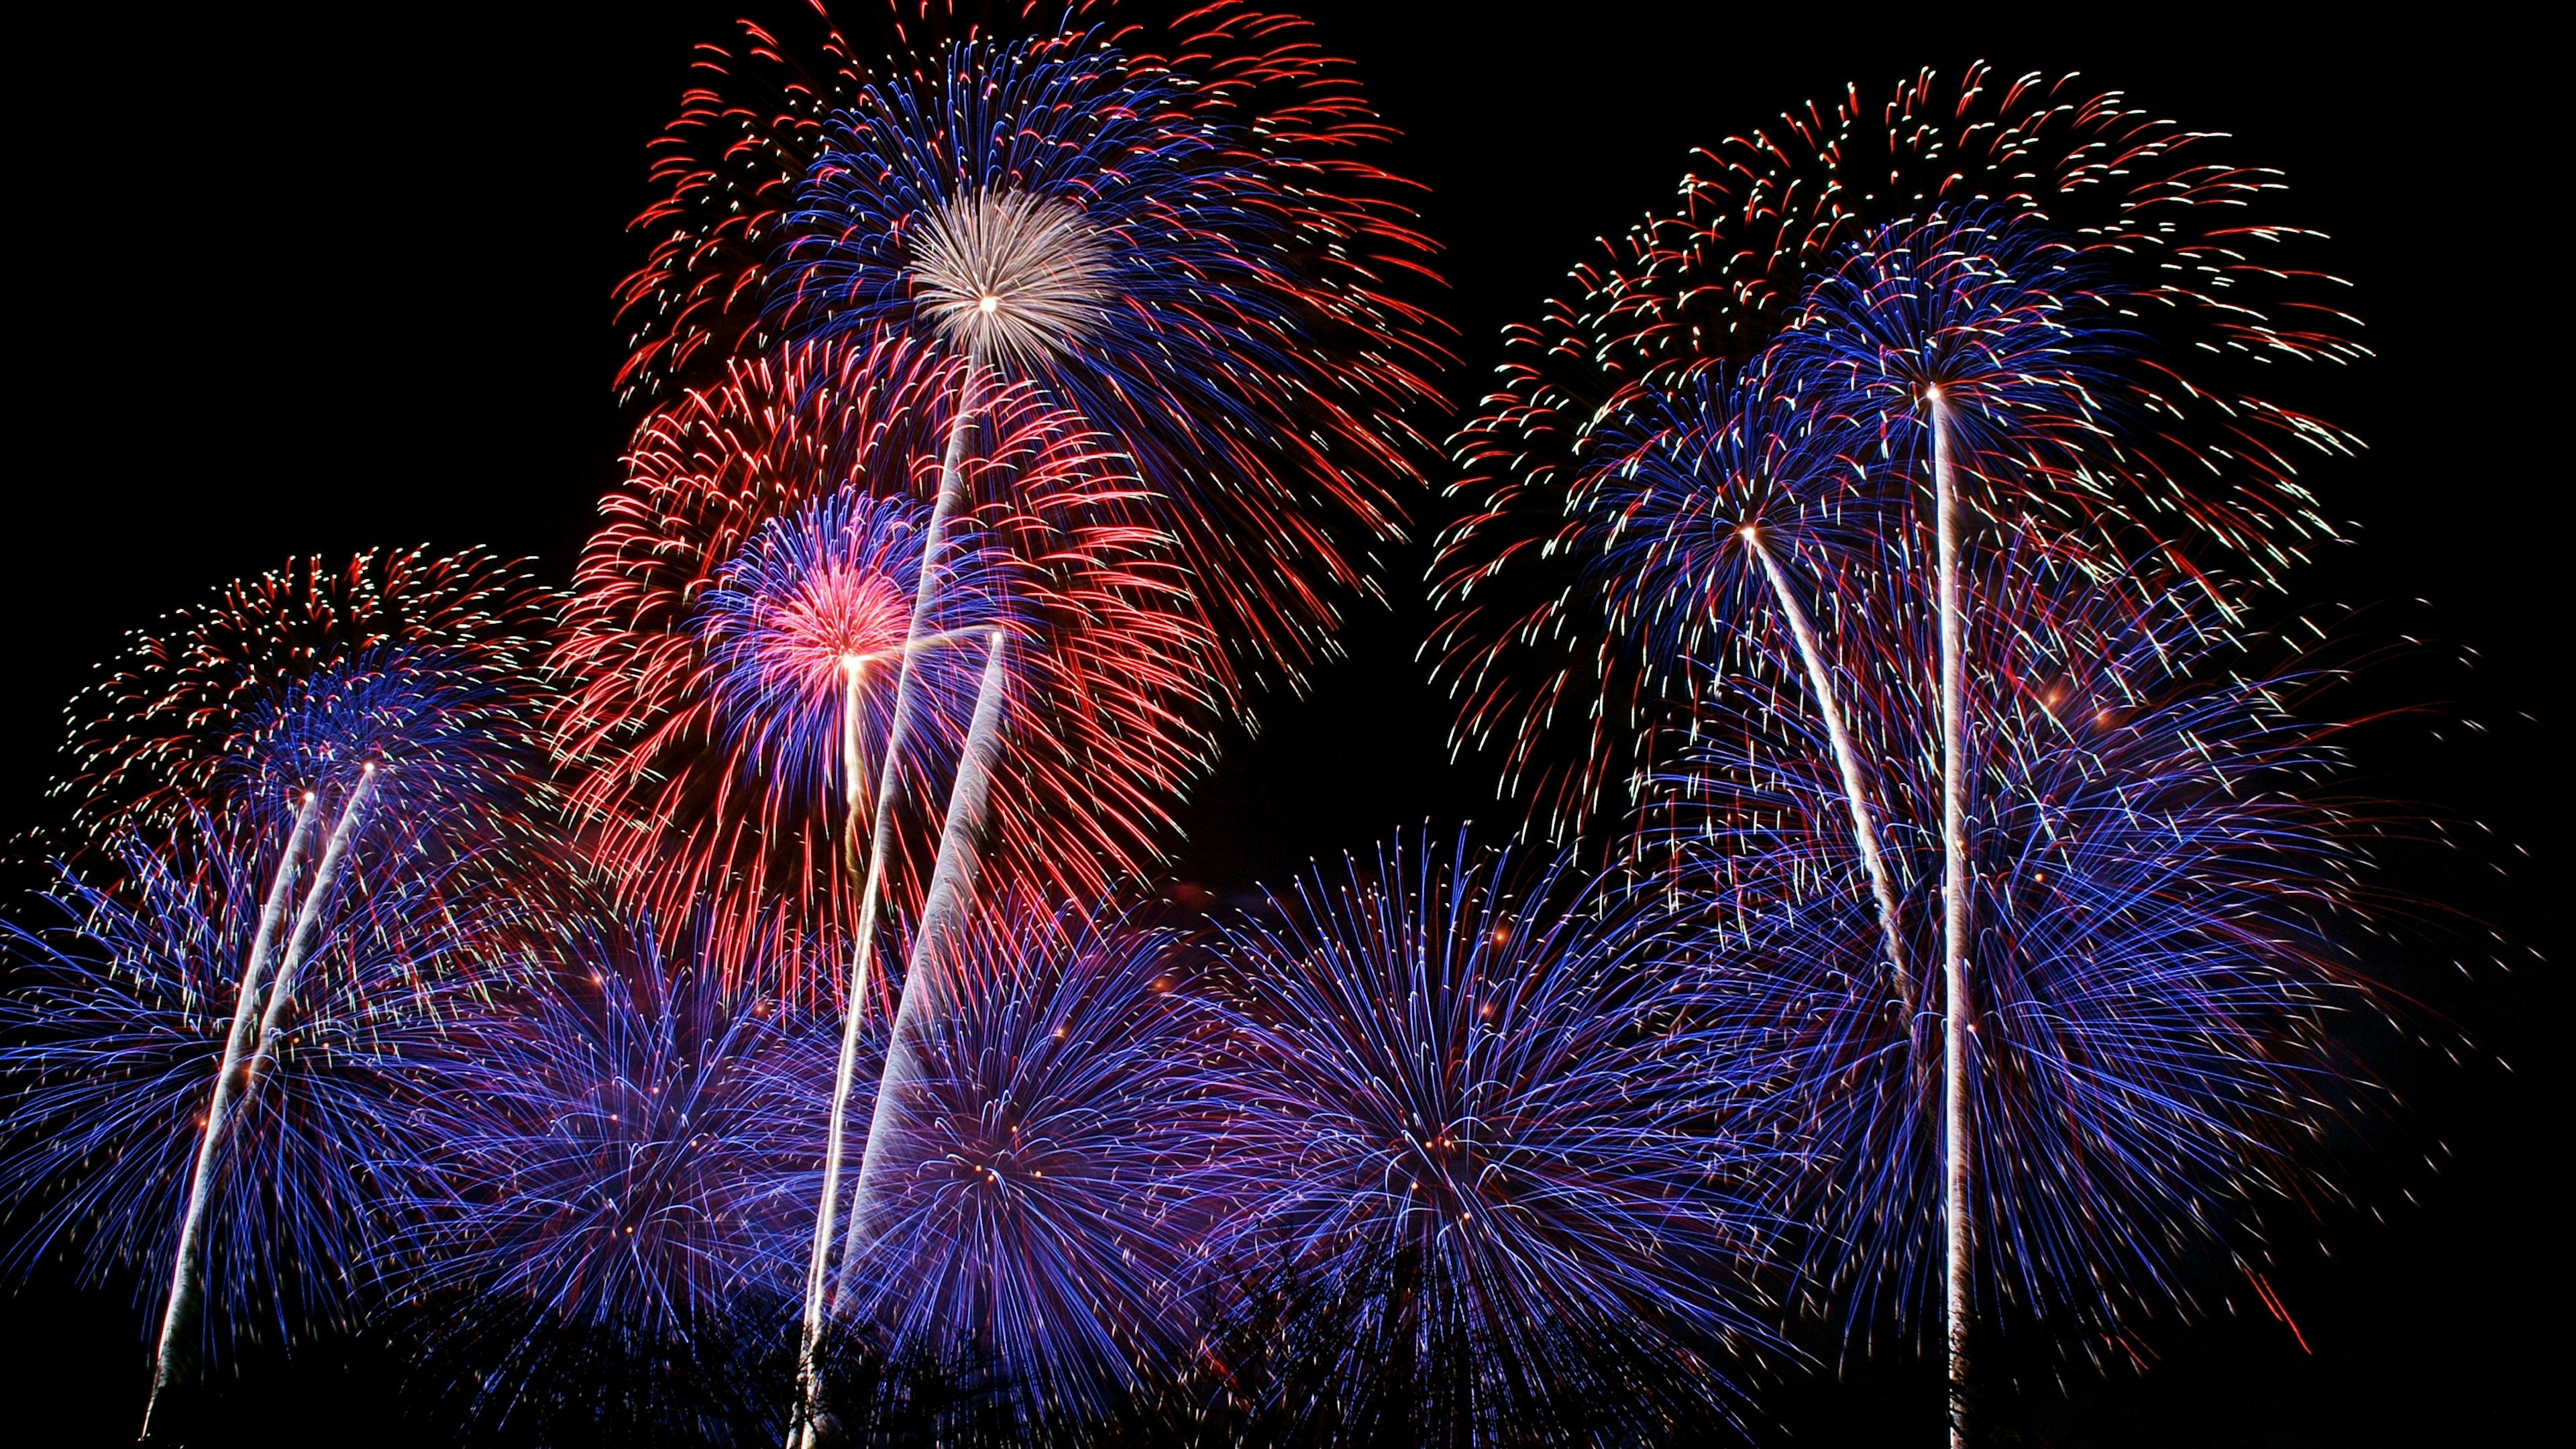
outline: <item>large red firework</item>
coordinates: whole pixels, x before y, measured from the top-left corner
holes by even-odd
[[[1386,136],[1345,63],[1317,51],[1303,21],[1222,1],[1163,23],[1125,23],[1110,5],[1039,6],[1000,17],[905,5],[860,46],[818,7],[802,38],[747,25],[736,47],[702,46],[698,81],[655,149],[656,202],[636,222],[654,250],[617,294],[629,352],[620,396],[649,403],[713,384],[729,360],[809,338],[902,329],[937,347],[974,351],[974,292],[1024,297],[986,275],[1029,252],[1073,248],[1087,319],[1077,344],[982,355],[986,367],[1033,381],[1132,458],[1239,657],[1294,680],[1338,618],[1339,600],[1369,584],[1366,549],[1398,534],[1402,514],[1389,485],[1417,481],[1421,442],[1407,417],[1437,397],[1419,374],[1443,361],[1427,314],[1404,299],[1432,245],[1409,226],[1408,184],[1363,159]]]
[[[801,552],[777,535],[832,499],[926,501],[937,491],[965,365],[903,338],[863,347],[805,348],[731,364],[725,383],[648,418],[628,457],[628,478],[602,505],[609,521],[585,549],[556,665],[569,684],[554,732],[582,841],[629,899],[668,924],[701,904],[715,916],[715,957],[732,971],[770,934],[791,930],[836,953],[856,919],[865,826],[832,762],[877,760],[895,669],[881,666],[858,691],[869,734],[846,749],[816,748],[814,731],[838,728],[836,660],[867,661],[900,644],[920,554],[889,546]],[[1117,874],[1150,864],[1169,828],[1164,810],[1199,765],[1218,653],[1154,533],[1134,520],[1134,485],[1084,430],[1019,387],[985,387],[970,396],[976,445],[963,461],[972,511],[954,526],[942,606],[971,616],[974,639],[946,639],[940,647],[979,651],[992,628],[1014,638],[1005,757],[993,785],[992,874],[1050,895],[1093,897]],[[902,757],[888,889],[901,914],[919,905],[963,720],[944,720],[936,669],[916,664],[931,679],[913,713],[933,743]],[[788,962],[785,991],[825,962],[771,951]],[[835,518],[867,517],[883,536],[883,509],[842,510]]]

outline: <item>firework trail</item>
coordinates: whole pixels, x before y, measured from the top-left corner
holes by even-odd
[[[960,921],[932,975],[938,1004],[910,1021],[911,1067],[890,1079],[870,1166],[867,1243],[843,1309],[896,1347],[986,1360],[1033,1395],[1032,1414],[1095,1408],[1146,1360],[1185,1345],[1198,1246],[1240,1176],[1258,1165],[1228,1133],[1241,1106],[1201,1061],[1219,1022],[1194,988],[1193,958],[1183,944],[1160,932],[1004,901]]]
[[[890,1033],[888,1054],[854,1192],[849,1241],[835,1297],[842,1295],[865,1245],[869,1199],[871,1150],[891,1121],[893,1101],[903,1081],[917,1068],[918,1038],[950,994],[945,982],[953,939],[973,906],[983,836],[989,821],[989,793],[1005,702],[1008,651],[1005,633],[992,631],[972,723],[943,822],[939,852],[909,957],[904,983]],[[817,1254],[818,1275],[824,1258]]]
[[[1970,1166],[1975,1157],[1968,1074],[1973,893],[1970,885],[1965,636],[1971,604],[1962,591],[1963,548],[1977,535],[2047,539],[2070,559],[2106,534],[2116,540],[2130,519],[2102,480],[2106,464],[2116,470],[2124,429],[2095,400],[2115,394],[2117,359],[2134,356],[2137,338],[2088,292],[2085,277],[2017,230],[1938,216],[1868,232],[1814,284],[1765,360],[1821,386],[1824,406],[1860,455],[1891,461],[1897,476],[1911,478],[1927,463],[1932,492],[1942,769],[1944,1120],[1950,1366],[1954,1447],[1966,1439],[1967,1338],[1972,1294]],[[1980,599],[1975,607],[2011,607],[2001,600]]]
[[[1864,763],[1851,743],[1839,697],[1853,686],[1840,684],[1791,571],[1828,582],[1874,558],[1891,500],[1848,455],[1843,432],[1800,397],[1798,371],[1755,369],[1729,384],[1703,373],[1673,394],[1643,393],[1634,407],[1603,422],[1552,547],[1588,560],[1587,576],[1603,600],[1608,646],[1630,648],[1650,690],[1692,696],[1718,669],[1758,667],[1769,655],[1732,647],[1745,615],[1769,615],[1794,643],[1820,719],[1835,747],[1853,832],[1881,911],[1893,992],[1909,1012],[1914,998],[1892,883],[1881,855]]]
[[[715,924],[704,917],[679,935],[696,949],[665,952],[652,928],[607,918],[567,922],[530,981],[461,1010],[441,1049],[412,1066],[421,1091],[409,1124],[430,1152],[403,1174],[405,1232],[384,1251],[385,1270],[442,1314],[441,1334],[470,1365],[469,1407],[496,1432],[534,1415],[559,1436],[606,1407],[588,1402],[580,1388],[599,1358],[650,1356],[697,1335],[753,1323],[774,1328],[794,1300],[803,1224],[816,1190],[813,1151],[835,1041],[831,1022],[730,983],[709,956]]]
[[[1746,1083],[1700,1028],[1696,1000],[1670,988],[1692,947],[1657,930],[1660,911],[1626,907],[1606,885],[1581,886],[1559,869],[1543,872],[1524,897],[1508,892],[1508,861],[1470,862],[1422,846],[1335,879],[1320,874],[1262,913],[1222,928],[1232,1027],[1222,1068],[1252,1102],[1235,1150],[1262,1167],[1217,1247],[1218,1258],[1285,1262],[1326,1281],[1361,1280],[1397,1261],[1413,1286],[1387,1295],[1373,1350],[1428,1359],[1446,1342],[1463,1344],[1470,1419],[1489,1427],[1543,1407],[1534,1397],[1583,1375],[1565,1351],[1595,1330],[1616,1331],[1688,1363],[1710,1349],[1764,1341],[1745,1274],[1777,1221],[1758,1208],[1778,1158],[1777,1136],[1744,1107]],[[1349,1361],[1338,1372],[1362,1379],[1369,1366]]]
[[[1703,979],[1713,1021],[1802,1124],[1817,1168],[1798,1182],[1795,1212],[1812,1226],[1798,1263],[1807,1293],[1839,1297],[1845,1332],[1861,1338],[1882,1309],[1909,1321],[1952,1290],[1950,1222],[1972,1222],[1970,1282],[2022,1311],[2084,1321],[2107,1347],[2131,1309],[2189,1299],[2186,1256],[2217,1248],[2247,1199],[2295,1191],[2304,1174],[2294,1150],[2355,1091],[2327,1036],[2327,1017],[2374,1004],[2333,939],[2356,865],[2346,820],[2312,793],[2335,763],[2324,732],[2294,722],[2289,704],[2314,678],[2256,666],[2198,580],[2149,569],[2098,582],[2085,564],[2024,547],[1966,565],[1982,609],[1967,615],[1962,726],[1974,972],[1962,978],[1966,1060],[1952,1075],[1915,1020],[1892,1016],[1865,979],[1878,930],[1840,804],[1833,753],[1805,712],[1749,672],[1673,790],[1691,803],[1680,838],[1688,886],[1708,897],[1713,948]],[[1872,656],[1857,673],[1877,684],[1852,721],[1873,759],[1919,958],[1928,951],[1950,776],[1938,738],[1940,610],[1918,568],[1891,567],[1844,600],[1844,647]],[[1962,1085],[1971,1132],[1953,1134],[1951,1083]],[[1955,1178],[1944,1162],[1961,1138],[1973,1161]],[[1943,1200],[1962,1181],[1973,1197],[1955,1218]]]
[[[659,145],[655,179],[666,195],[636,223],[655,235],[653,258],[621,287],[621,315],[634,325],[623,383],[640,398],[715,381],[707,358],[810,337],[872,340],[890,329],[978,362],[989,376],[1030,381],[1133,459],[1202,594],[1251,662],[1295,678],[1336,621],[1335,593],[1366,585],[1353,542],[1394,537],[1398,517],[1384,480],[1414,481],[1418,440],[1404,414],[1435,399],[1416,370],[1446,360],[1426,336],[1433,322],[1390,290],[1422,277],[1430,243],[1408,227],[1407,184],[1358,159],[1387,138],[1344,63],[1320,54],[1297,19],[1220,2],[1164,23],[1098,24],[1046,6],[1000,28],[918,12],[881,27],[892,53],[874,64],[826,17],[804,39],[746,27],[745,43],[703,61],[705,77]]]
[[[989,815],[989,793],[1008,678],[1007,635],[997,628],[989,632],[986,657],[971,722],[942,824],[939,849],[889,1036],[889,1042],[853,1192],[847,1243],[833,1301],[846,1297],[857,1259],[866,1249],[872,1150],[890,1121],[891,1099],[917,1065],[916,1036],[944,993],[941,955],[971,902]],[[846,1015],[841,1071],[836,1077],[800,1334],[801,1411],[810,1425],[820,1400],[819,1351],[826,1309],[824,1290],[829,1271],[859,1018],[855,1010]]]
[[[757,956],[784,974],[774,990],[802,990],[857,932],[866,873],[846,868],[861,839],[892,832],[879,866],[884,909],[917,906],[938,833],[936,810],[971,707],[977,652],[951,643],[1001,621],[1032,646],[1014,654],[1020,712],[996,797],[993,870],[1070,898],[1098,895],[1110,877],[1151,865],[1169,825],[1165,805],[1204,764],[1216,648],[1152,531],[1126,516],[1135,486],[1091,438],[1017,388],[992,389],[975,400],[979,447],[961,462],[969,501],[941,554],[933,606],[915,631],[931,499],[939,485],[963,364],[898,339],[869,350],[807,350],[733,366],[728,384],[647,419],[581,564],[555,668],[572,683],[552,727],[587,850],[618,880],[621,896],[667,925],[703,903],[715,914],[718,965]],[[864,667],[856,756],[850,752],[850,659]],[[785,931],[812,949],[799,955],[753,941],[761,931]],[[914,745],[882,764],[906,702]],[[873,767],[858,813],[866,831],[853,833],[852,790]]]
[[[407,1120],[403,1064],[437,1042],[449,981],[476,949],[456,895],[418,873],[340,897],[305,940],[303,983],[292,1015],[279,1018],[259,1047],[260,1078],[208,1105],[209,1082],[238,1080],[257,982],[235,976],[251,947],[274,944],[284,841],[260,824],[197,819],[173,837],[114,837],[119,884],[103,889],[65,871],[47,897],[57,924],[39,931],[7,927],[12,967],[24,983],[0,1001],[8,1154],[0,1160],[0,1192],[32,1207],[27,1228],[5,1259],[19,1270],[70,1247],[93,1283],[135,1272],[138,1297],[157,1321],[155,1404],[185,1359],[211,1351],[261,1313],[291,1337],[307,1319],[340,1320],[365,1280],[357,1270],[376,1230],[386,1165],[421,1155]],[[196,1311],[209,1291],[232,1310],[220,1316]]]
[[[2082,282],[2060,302],[2088,332],[2112,317],[2135,340],[2088,408],[2123,420],[2114,437],[2095,437],[2082,483],[2114,499],[2088,516],[2145,531],[2110,551],[2125,560],[2152,538],[2207,567],[2269,580],[2326,528],[2294,474],[2301,453],[2347,451],[2350,441],[2334,428],[2249,394],[2250,377],[2267,362],[2363,356],[2333,294],[2342,285],[2310,264],[2321,236],[2281,220],[2279,175],[2229,161],[2224,136],[2185,130],[2112,94],[2087,95],[2072,77],[2027,76],[2007,84],[1981,65],[1955,77],[1923,72],[1878,104],[1850,94],[1704,152],[1671,213],[1651,217],[1573,273],[1574,289],[1532,324],[1511,327],[1496,391],[1452,441],[1469,506],[1443,540],[1433,577],[1444,620],[1426,651],[1461,703],[1453,743],[1501,750],[1507,791],[1525,796],[1552,836],[1578,836],[1601,804],[1672,763],[1660,750],[1689,731],[1688,705],[1630,650],[1606,647],[1598,594],[1581,579],[1589,561],[1540,546],[1561,528],[1600,424],[1705,372],[1724,380],[1757,366],[1805,302],[1814,277],[1839,267],[1875,233],[1946,219],[2021,238],[2025,254]]]

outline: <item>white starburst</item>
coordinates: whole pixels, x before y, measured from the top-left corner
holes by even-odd
[[[953,198],[924,217],[913,240],[911,273],[916,298],[931,322],[956,343],[987,362],[1029,364],[1047,352],[1062,352],[1100,319],[1107,298],[1105,254],[1078,207],[1064,201],[1017,192],[983,190]]]

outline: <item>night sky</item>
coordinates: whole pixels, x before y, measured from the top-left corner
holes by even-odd
[[[1305,4],[1403,138],[1384,162],[1423,183],[1458,364],[1437,381],[1456,405],[1482,393],[1505,321],[1530,315],[1599,237],[1668,204],[1693,147],[1767,123],[1785,106],[1985,57],[2005,73],[2072,69],[2288,173],[2295,216],[2330,233],[2375,362],[2295,380],[2298,400],[2363,435],[2370,451],[2305,474],[2348,537],[2293,579],[2301,606],[2353,605],[2345,637],[2392,648],[2339,702],[2347,714],[2405,710],[2356,737],[2361,786],[2463,842],[2390,850],[2377,885],[2397,897],[2366,959],[2461,1056],[2390,1043],[2371,1064],[2403,1101],[2330,1150],[2350,1199],[2272,1215],[2282,1297],[2306,1342],[2264,1315],[2162,1329],[2145,1373],[2061,1366],[2036,1343],[2003,1354],[2026,1443],[2296,1445],[2503,1442],[2564,1376],[2564,1198],[2543,1191],[2567,1145],[2559,939],[2543,813],[2560,799],[2547,680],[2565,666],[2558,385],[2561,119],[2545,41],[2456,7],[2417,8],[2411,28],[2348,32],[2351,17],[2240,30],[2237,7],[2044,10],[1939,8],[1939,23],[1820,8],[1574,5],[1549,22],[1512,24],[1477,7]],[[17,382],[7,539],[23,622],[11,662],[0,814],[13,833],[42,821],[63,702],[125,632],[239,574],[378,544],[486,545],[565,580],[632,420],[612,409],[609,289],[642,255],[623,225],[646,202],[644,144],[674,110],[692,40],[724,38],[740,4],[620,7],[575,20],[437,8],[303,21],[97,12],[20,40],[13,111]],[[1385,555],[1386,607],[1359,607],[1306,698],[1265,697],[1190,804],[1176,874],[1225,896],[1425,822],[1502,837],[1491,762],[1447,754],[1447,707],[1413,657],[1428,625],[1421,542]],[[55,1402],[103,1443],[130,1431],[147,1366],[127,1302],[40,1281],[0,1309],[0,1403]],[[1937,1371],[1898,1351],[1844,1370],[1784,1371],[1761,1396],[1783,1443],[1937,1442]],[[318,1426],[355,1411],[399,1441],[363,1344],[328,1363],[269,1368]],[[1437,531],[1443,504],[1412,498],[1417,541]]]

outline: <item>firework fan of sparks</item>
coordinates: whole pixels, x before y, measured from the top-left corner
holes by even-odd
[[[470,774],[476,790],[535,788],[525,766],[497,769],[495,755],[526,735],[539,699],[530,686],[553,600],[519,567],[474,551],[444,556],[412,549],[364,551],[339,568],[312,557],[223,587],[211,602],[184,608],[130,637],[125,653],[70,703],[69,772],[55,786],[81,839],[96,843],[126,825],[170,830],[194,811],[227,811],[254,797],[272,805],[327,776],[420,739],[424,730],[478,757],[440,766],[444,748],[418,762],[454,784]],[[341,699],[332,724],[315,707],[336,691]]]
[[[855,915],[856,873],[838,863],[853,830],[837,741],[846,655],[873,659],[884,634],[900,640],[920,561],[913,511],[934,494],[964,364],[898,338],[867,349],[806,349],[734,366],[728,385],[647,420],[629,457],[628,481],[603,504],[609,522],[586,547],[556,664],[569,689],[553,733],[586,842],[630,899],[668,923],[703,905],[716,915],[715,961],[744,959],[759,932],[785,928],[823,951]],[[1133,486],[1079,429],[1017,387],[975,395],[977,447],[965,463],[970,504],[943,552],[964,584],[932,624],[998,623],[1017,637],[1006,755],[993,789],[997,876],[1070,897],[1094,896],[1111,876],[1155,860],[1166,808],[1206,758],[1202,732],[1226,685],[1221,656],[1150,530],[1132,519]],[[936,751],[909,753],[891,888],[905,910],[917,906],[946,792]],[[880,659],[862,696],[871,730],[883,731],[896,671]],[[815,959],[760,947],[791,983],[811,975]],[[921,662],[932,684],[953,672],[939,635]],[[928,703],[972,704],[971,668],[958,690],[928,689]],[[962,714],[926,733],[953,756]]]
[[[2349,450],[2344,433],[2246,393],[2244,376],[2261,362],[2361,357],[2352,320],[2331,306],[2338,283],[2303,262],[2319,236],[2277,220],[2279,176],[2229,163],[2222,137],[2185,131],[2112,95],[2085,95],[2071,78],[2026,77],[2008,85],[1978,66],[1955,78],[1926,73],[1899,86],[1883,107],[1857,97],[1789,113],[1778,130],[1723,142],[1683,184],[1677,211],[1648,219],[1574,274],[1574,290],[1533,325],[1510,328],[1498,388],[1452,442],[1468,507],[1442,540],[1434,587],[1445,617],[1429,653],[1462,701],[1456,743],[1495,739],[1505,752],[1506,790],[1527,794],[1553,833],[1570,834],[1607,796],[1664,764],[1631,744],[1664,735],[1654,679],[1581,627],[1531,628],[1553,606],[1588,621],[1597,609],[1578,577],[1588,561],[1543,544],[1563,530],[1601,424],[1682,389],[1694,375],[1757,369],[1825,275],[1911,228],[1974,225],[2003,238],[2021,273],[2052,267],[2076,284],[2049,300],[2062,326],[2127,334],[2121,364],[2080,357],[2100,390],[2059,414],[2119,422],[2087,443],[2084,468],[2058,474],[2110,499],[2092,518],[2123,510],[2164,544],[2216,551],[2198,564],[2268,580],[2326,528],[2294,474],[2299,455]],[[1873,469],[1916,456],[1879,454]]]
[[[921,1022],[914,1068],[895,1081],[857,1206],[870,1240],[844,1311],[877,1329],[894,1349],[989,1363],[1039,1397],[1039,1413],[1095,1407],[1146,1361],[1187,1341],[1198,1249],[1243,1173],[1258,1170],[1228,1133],[1240,1104],[1203,1066],[1218,1020],[1195,993],[1190,953],[1168,935],[1111,920],[1099,923],[1002,901],[962,933],[955,953],[920,969],[938,972]]]
[[[1462,845],[1447,857],[1425,845],[1301,884],[1295,896],[1222,929],[1232,1028],[1224,1069],[1251,1102],[1236,1151],[1265,1166],[1216,1251],[1223,1260],[1285,1262],[1324,1280],[1362,1280],[1400,1259],[1417,1289],[1385,1300],[1396,1339],[1463,1341],[1481,1418],[1537,1408],[1517,1398],[1580,1375],[1564,1352],[1601,1330],[1707,1366],[1702,1354],[1764,1342],[1749,1273],[1777,1223],[1758,1206],[1777,1170],[1778,1136],[1748,1109],[1736,1065],[1712,1050],[1691,998],[1670,988],[1690,947],[1603,885],[1580,887],[1560,869],[1544,872],[1524,897],[1509,893],[1509,861],[1467,862]]]
[[[2193,1301],[2184,1266],[2195,1254],[2251,1250],[2229,1234],[2249,1198],[2305,1195],[2311,1181],[2296,1152],[2363,1091],[2332,1043],[2328,1017],[2377,1002],[2335,940],[2351,899],[2354,818],[2314,792],[2336,766],[2325,732],[2295,722],[2289,704],[2315,677],[2255,667],[2197,581],[2150,569],[2104,583],[2079,564],[2019,549],[1978,570],[1971,673],[1972,1085],[1977,1281],[2012,1309],[2090,1323],[2098,1353],[2134,1309]],[[1699,978],[1710,1024],[1800,1123],[1815,1169],[1796,1180],[1795,1211],[1812,1229],[1798,1266],[1856,1340],[1886,1311],[1939,1323],[1941,1074],[1938,1007],[1911,1019],[1889,1001],[1874,912],[1826,741],[1801,693],[1740,673],[1682,773],[1668,779],[1681,888],[1705,899],[1713,951]],[[1937,1001],[1941,793],[1932,673],[1936,623],[1919,571],[1891,570],[1847,596],[1827,624],[1857,697],[1852,719],[1870,760],[1919,979],[1914,1000]]]
[[[136,832],[113,838],[121,883],[103,890],[64,872],[47,898],[55,923],[40,929],[5,927],[14,980],[0,1007],[7,1155],[0,1158],[0,1194],[29,1208],[5,1261],[20,1272],[59,1253],[73,1256],[93,1283],[133,1276],[140,1309],[158,1317],[241,968],[283,842],[273,831],[228,829],[201,816],[157,843]],[[199,1352],[224,1348],[265,1322],[292,1337],[314,1322],[346,1322],[374,1281],[365,1268],[402,1164],[424,1156],[408,1065],[441,1049],[457,960],[469,954],[476,928],[431,881],[414,879],[343,896],[321,921],[290,1013],[239,1107],[211,1189],[209,1292],[224,1308],[195,1320]]]
[[[712,67],[717,84],[690,94],[655,174],[670,193],[638,226],[671,229],[620,295],[634,335],[628,381],[651,396],[727,340],[746,353],[786,340],[901,328],[1036,382],[1134,458],[1231,640],[1294,674],[1336,617],[1332,595],[1366,583],[1354,542],[1395,536],[1397,514],[1381,479],[1413,479],[1420,444],[1403,415],[1435,398],[1414,369],[1440,363],[1426,314],[1395,296],[1431,245],[1405,225],[1404,184],[1356,158],[1385,137],[1343,64],[1317,53],[1297,20],[1219,3],[1181,17],[1168,32],[1032,15],[1024,40],[945,39],[941,20],[900,28],[882,76],[852,62],[852,45],[825,20],[809,65],[765,31]]]
[[[814,1149],[837,1036],[834,1027],[733,987],[701,957],[666,955],[648,928],[603,921],[568,926],[528,983],[460,1011],[439,1052],[416,1065],[424,1091],[409,1124],[436,1150],[405,1173],[407,1233],[389,1249],[412,1293],[451,1296],[463,1305],[455,1331],[469,1331],[490,1300],[526,1299],[550,1325],[660,1339],[750,1308],[777,1309],[793,1300],[814,1183]],[[704,947],[711,928],[701,920],[683,938]],[[544,1350],[534,1345],[508,1360],[523,1369]],[[511,1398],[506,1375],[485,1390]]]

